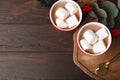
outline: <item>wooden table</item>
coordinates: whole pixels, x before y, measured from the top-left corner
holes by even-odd
[[[73,39],[72,39],[74,31],[66,33],[65,32],[61,32],[55,29],[50,22],[48,12],[49,14],[49,9],[41,6],[40,5],[35,8],[36,7],[30,7],[30,6],[34,6],[29,4],[31,0],[0,0],[0,80],[92,80],[92,78],[91,78],[85,74],[78,68],[76,66],[73,62]],[[28,5],[29,7],[28,7],[24,5]]]

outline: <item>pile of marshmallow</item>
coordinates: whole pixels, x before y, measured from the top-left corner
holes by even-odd
[[[107,36],[108,38],[108,33],[105,28],[102,28],[97,31],[95,33],[94,31],[90,29],[84,32],[83,35],[84,38],[80,40],[80,44],[83,49],[83,50],[88,51],[86,50],[91,50],[95,53],[100,53],[106,50],[106,44],[105,46],[104,40]]]
[[[69,28],[73,27],[78,24],[78,20],[75,14],[78,10],[78,7],[74,4],[69,2],[67,3],[66,3],[64,7],[60,7],[56,10],[55,14],[57,18],[56,17],[56,21],[55,21],[57,26],[61,28]]]

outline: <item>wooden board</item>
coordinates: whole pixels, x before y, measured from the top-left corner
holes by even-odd
[[[104,76],[99,76],[95,74],[95,70],[98,65],[103,62],[107,62],[108,61],[112,58],[118,53],[120,52],[120,36],[116,38],[113,38],[113,40],[111,46],[107,52],[101,55],[97,56],[90,56],[85,54],[80,50],[79,49],[76,43],[76,40],[77,30],[74,34],[73,38],[74,40],[74,44],[73,59],[75,64],[82,70],[87,74],[93,78],[97,80],[120,80],[120,75],[119,77],[120,71],[120,63],[119,65],[120,61],[120,58],[116,61],[110,65],[109,72]]]

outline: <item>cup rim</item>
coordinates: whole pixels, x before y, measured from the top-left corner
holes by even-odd
[[[59,0],[55,2],[50,9],[49,16],[50,16],[50,20],[54,27],[59,30],[62,31],[66,32],[71,31],[78,27],[82,20],[82,11],[80,6],[79,5],[79,4],[72,0]],[[80,18],[77,25],[76,25],[71,28],[64,29],[57,26],[53,20],[52,17],[52,13],[53,9],[55,6],[56,5],[60,3],[61,2],[72,2],[73,3],[78,7],[79,11]]]
[[[80,28],[77,34],[77,45],[82,52],[88,55],[95,56],[103,54],[108,50],[112,42],[112,37],[110,31],[104,24],[97,22],[90,22],[88,23],[87,23]],[[106,49],[103,51],[99,53],[98,53],[94,54],[96,53],[91,54],[82,49],[82,47],[81,47],[79,42],[80,40],[80,34],[83,29],[84,28],[88,26],[88,25],[92,25],[91,24],[99,25],[101,28],[105,28],[107,31],[109,35],[108,37],[108,41],[109,41]]]

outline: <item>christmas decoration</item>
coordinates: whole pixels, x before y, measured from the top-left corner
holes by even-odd
[[[83,15],[86,15],[93,10],[92,6],[88,4],[86,4],[86,5],[82,7]]]
[[[118,0],[118,3],[117,3],[119,10],[120,8],[120,0]]]
[[[82,7],[87,4],[97,3],[96,2],[98,1],[96,0],[76,0],[77,3]]]
[[[107,25],[109,29],[113,29],[115,25],[115,20],[114,22],[115,17],[119,16],[118,15],[118,11],[119,13],[117,6],[112,2],[108,1],[104,1],[101,6],[106,12],[108,15],[107,22],[109,23]]]
[[[93,3],[95,4],[92,4],[95,12],[99,19],[98,18],[98,22],[100,22],[104,24],[105,26],[107,24],[107,20],[106,22],[107,18],[107,14],[106,11],[99,7],[97,3]]]
[[[115,37],[120,36],[120,29],[114,29],[116,30],[112,30],[111,33],[113,37]]]

